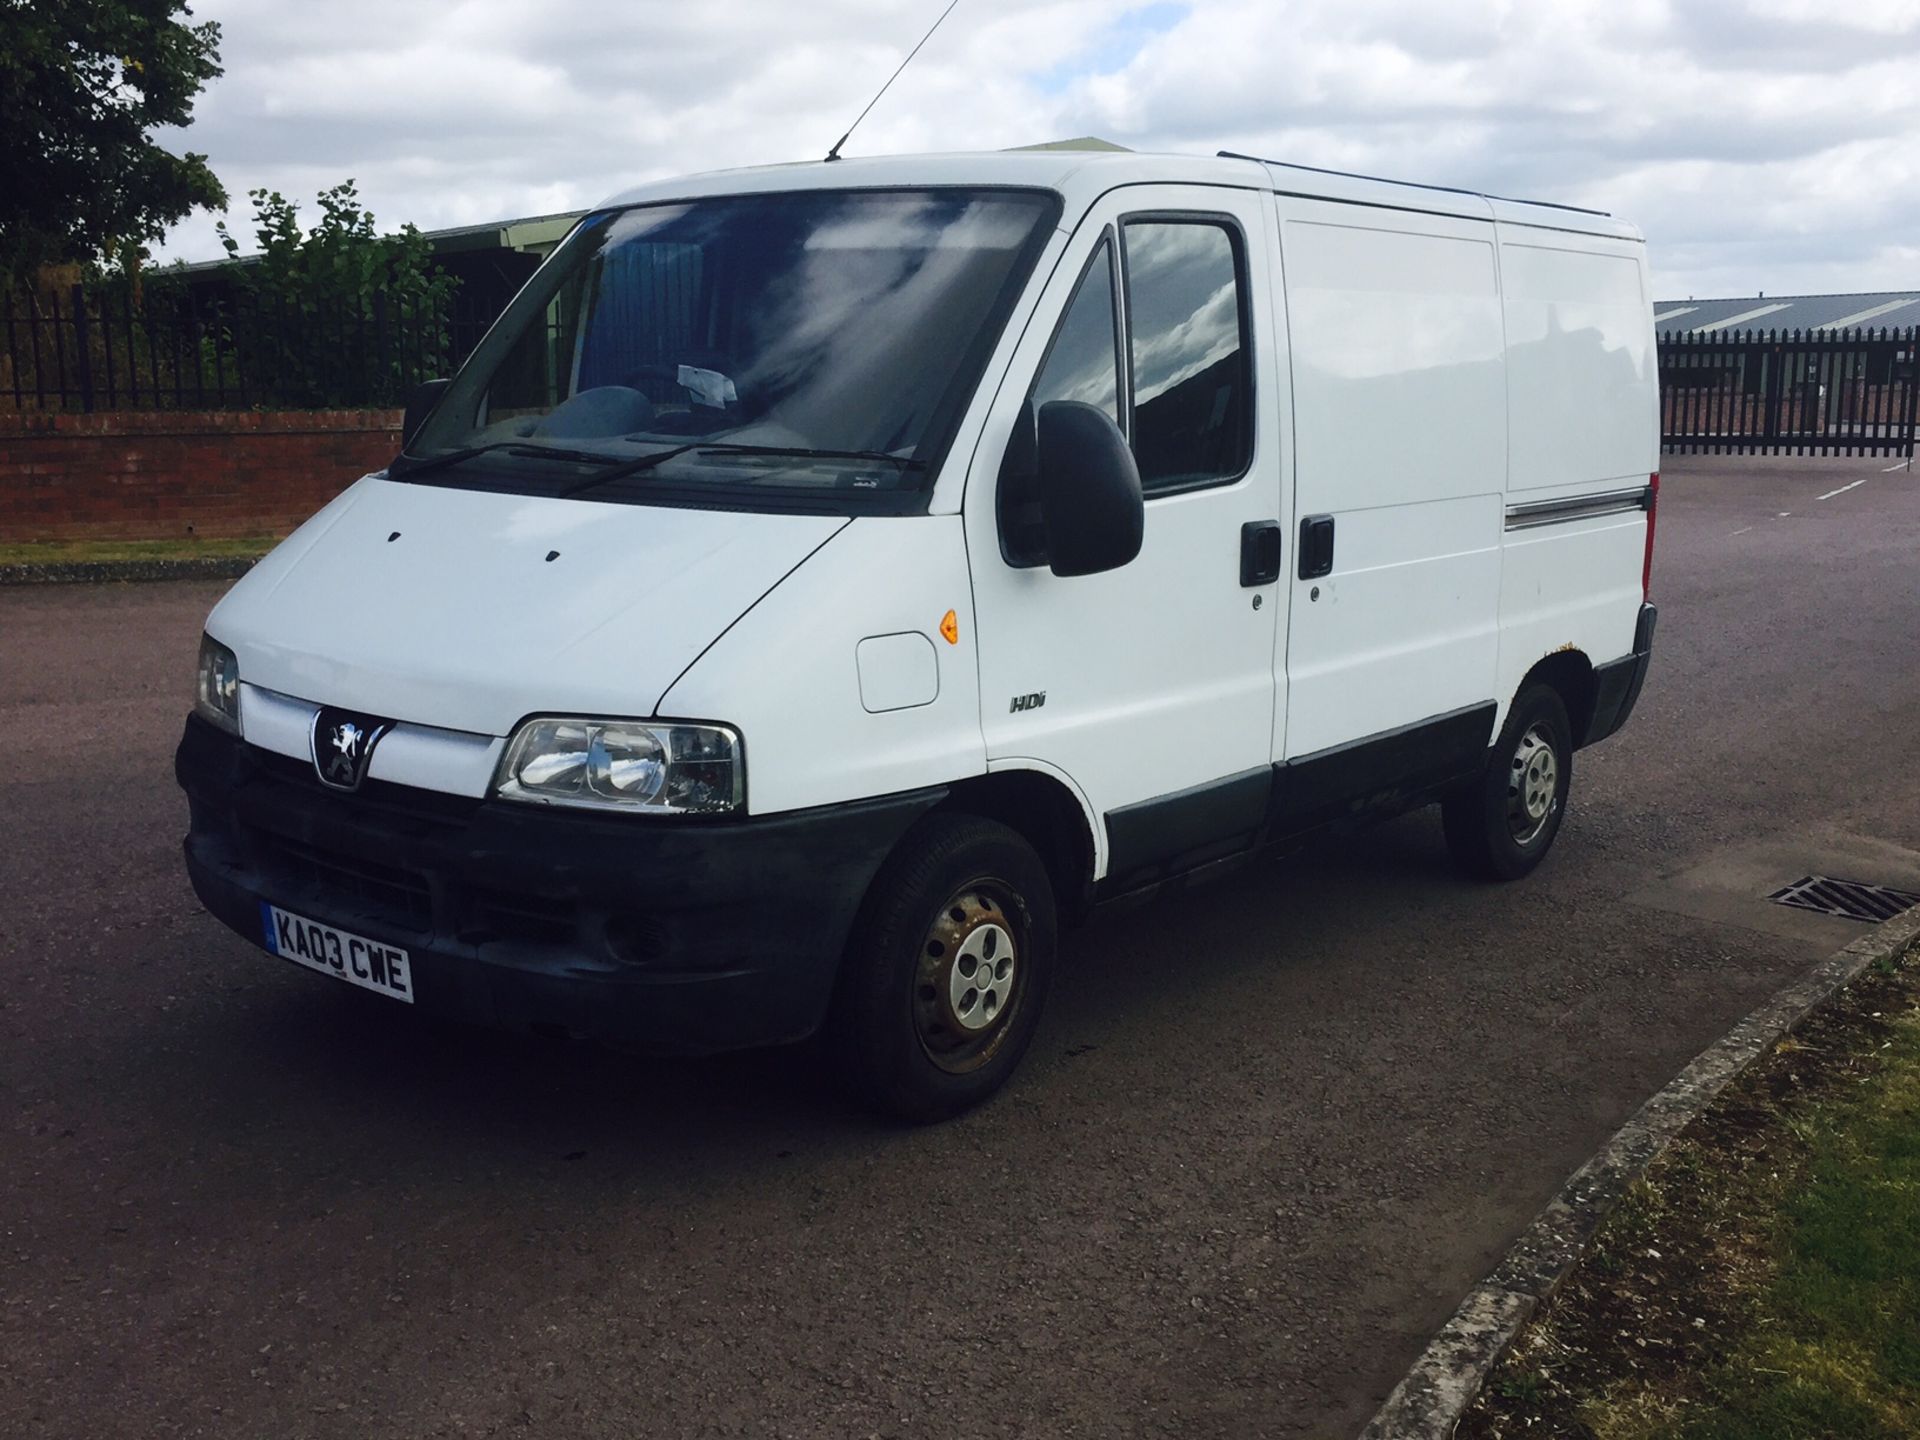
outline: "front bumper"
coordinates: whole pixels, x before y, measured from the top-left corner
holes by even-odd
[[[191,803],[185,859],[194,890],[211,914],[259,945],[261,901],[410,951],[417,1008],[483,1024],[556,1030],[668,1052],[695,1053],[798,1040],[820,1026],[854,915],[882,861],[909,826],[944,796],[936,789],[775,816],[719,819],[609,815],[465,798],[370,780],[351,796],[323,789],[309,764],[251,747],[192,716],[176,754],[176,774]]]
[[[1650,665],[1654,633],[1658,616],[1657,607],[1643,602],[1638,618],[1632,653],[1622,659],[1595,667],[1595,706],[1583,743],[1589,745],[1609,737],[1623,727],[1636,706]]]

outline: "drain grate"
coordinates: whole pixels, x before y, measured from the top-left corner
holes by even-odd
[[[1920,904],[1920,895],[1868,883],[1820,876],[1807,876],[1773,893],[1768,898],[1775,903],[1838,917],[1873,923],[1884,921]]]

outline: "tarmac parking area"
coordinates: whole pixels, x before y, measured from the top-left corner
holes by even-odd
[[[1672,461],[1663,481],[1653,592],[1662,609],[1652,675],[1628,729],[1578,758],[1570,818],[1551,859],[1526,883],[1482,889],[1453,877],[1432,811],[1093,925],[1076,935],[1027,1068],[1002,1098],[956,1123],[915,1132],[883,1127],[841,1108],[810,1050],[667,1062],[443,1026],[268,957],[200,913],[178,861],[186,807],[170,776],[200,626],[218,585],[0,588],[0,1434],[63,1436],[1353,1435],[1436,1328],[1562,1180],[1650,1093],[1759,1000],[1860,932],[1854,923],[1767,904],[1766,891],[1813,872],[1920,887],[1920,480],[1879,460]]]

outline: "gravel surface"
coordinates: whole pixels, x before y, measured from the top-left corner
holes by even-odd
[[[197,911],[177,858],[186,809],[169,773],[211,585],[23,587],[0,597],[0,1434],[11,1436],[643,1436],[1350,1435],[1565,1175],[1727,1024],[1858,931],[1731,893],[1706,918],[1647,901],[1648,886],[1760,838],[1805,848],[1810,870],[1837,836],[1920,850],[1919,484],[1883,462],[1674,461],[1663,490],[1654,586],[1662,611],[1653,678],[1627,731],[1578,759],[1572,814],[1551,860],[1523,885],[1482,889],[1451,876],[1432,812],[1090,927],[1065,945],[1067,967],[1022,1076],[998,1102],[943,1128],[902,1132],[842,1110],[809,1049],[671,1064],[438,1025],[265,957]]]

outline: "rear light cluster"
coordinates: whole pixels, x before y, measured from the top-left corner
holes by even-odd
[[[1653,557],[1660,477],[1657,472],[1651,474],[1649,479],[1645,544],[1643,563],[1643,600],[1649,597],[1651,569]]]

